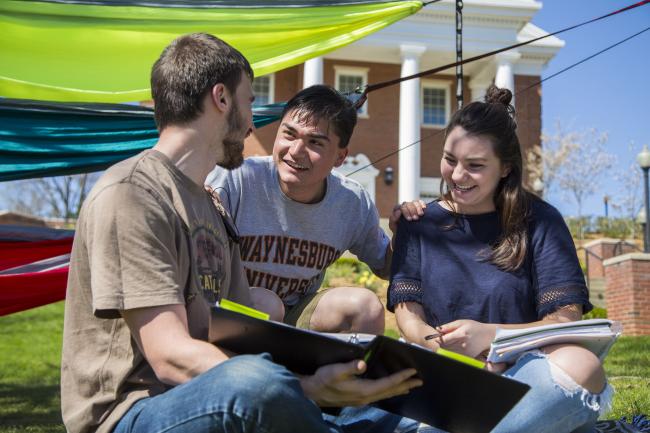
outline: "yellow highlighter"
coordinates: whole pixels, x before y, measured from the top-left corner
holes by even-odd
[[[255,309],[251,307],[246,306],[227,299],[221,299],[217,305],[221,308],[231,311],[236,312],[250,316],[256,318],[263,320],[268,320],[270,316],[266,313]]]

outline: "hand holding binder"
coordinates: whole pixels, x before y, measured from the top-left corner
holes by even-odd
[[[381,336],[369,337],[354,343],[334,336],[297,328],[281,323],[258,319],[216,307],[213,312],[212,321],[216,339],[213,343],[236,353],[254,354],[268,352],[276,362],[301,375],[311,375],[321,367],[333,364],[347,363],[354,360],[365,360],[367,367],[361,378],[370,379],[382,379],[395,373],[409,369],[417,369],[417,378],[423,382],[422,386],[413,389],[407,394],[380,400],[372,405],[452,432],[489,432],[522,397],[529,389],[528,385],[491,373],[462,361],[438,354],[422,347]]]
[[[422,385],[422,380],[412,377],[418,373],[416,369],[405,369],[384,377],[371,380],[361,378],[367,369],[367,364],[359,359],[345,363],[339,363],[326,365],[317,369],[313,376],[304,376],[301,380],[306,394],[322,407],[362,406],[376,401],[408,393],[412,389]]]

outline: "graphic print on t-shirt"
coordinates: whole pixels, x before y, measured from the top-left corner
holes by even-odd
[[[220,299],[220,294],[223,281],[225,275],[224,271],[225,265],[226,243],[221,238],[218,231],[211,225],[198,225],[192,232],[192,241],[194,250],[195,266],[204,298],[211,304]]]
[[[264,287],[277,293],[280,298],[284,299],[293,294],[300,296],[304,294],[319,280],[321,273],[341,255],[341,251],[331,246],[326,244],[299,238],[277,235],[261,235],[257,236],[242,236],[240,242],[241,254],[250,286]],[[255,268],[255,263],[263,263],[279,270],[275,273],[265,272]],[[288,265],[295,268],[303,268],[291,274],[282,273],[280,269]],[[290,278],[293,276],[300,276],[304,278]]]

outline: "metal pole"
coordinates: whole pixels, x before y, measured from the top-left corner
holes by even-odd
[[[463,58],[462,51],[462,31],[463,27],[462,20],[462,12],[463,4],[462,0],[456,0],[456,61],[461,62]],[[456,66],[456,70],[457,88],[456,92],[457,104],[457,108],[461,109],[463,105],[464,94],[463,87],[463,65],[461,64]]]
[[[643,236],[643,253],[650,253],[650,193],[648,185],[648,170],[650,167],[643,167],[643,185],[645,192],[645,228]]]

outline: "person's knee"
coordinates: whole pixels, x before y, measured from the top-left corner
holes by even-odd
[[[283,321],[285,312],[284,304],[277,294],[274,292],[265,288],[259,287],[251,287],[251,296],[254,308],[269,314],[270,320],[279,321]]]
[[[252,407],[256,406],[261,408],[269,406],[282,399],[286,399],[301,389],[297,378],[284,367],[272,362],[269,355],[239,355],[221,364],[208,372],[218,376],[212,383],[221,382],[220,389],[213,391],[222,394],[227,393],[232,398]]]
[[[570,379],[591,393],[601,393],[606,385],[606,379],[604,370],[600,361],[592,352],[582,347],[573,345],[557,345],[545,347],[544,351],[548,354],[549,363],[551,364],[551,373],[556,383],[562,385],[566,385],[567,379],[563,374],[568,375]]]
[[[377,296],[369,290],[365,289],[358,289],[353,292],[349,299],[349,310],[348,312],[352,330],[355,332],[359,332],[375,334],[383,334],[385,325],[385,313],[383,305]]]

